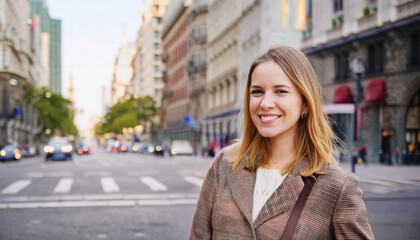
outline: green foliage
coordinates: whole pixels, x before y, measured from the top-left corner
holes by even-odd
[[[45,87],[41,89],[36,89],[31,85],[27,84],[25,88],[24,98],[27,103],[33,103],[34,106],[38,113],[40,121],[44,126],[44,130],[49,128],[53,133],[58,131],[64,136],[71,135],[78,136],[78,130],[73,121],[74,119],[74,113],[71,106],[72,105],[70,101],[62,97],[61,94],[57,94]]]
[[[112,106],[108,112],[103,118],[101,122],[95,127],[95,134],[103,134],[112,132],[117,133],[122,133],[122,129],[125,128],[134,127],[140,124],[144,124],[149,121],[155,116],[159,113],[159,111],[153,98],[149,96],[137,98],[131,97],[128,99],[119,102]]]

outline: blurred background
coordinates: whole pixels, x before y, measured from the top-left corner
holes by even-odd
[[[250,65],[254,59],[273,45],[286,44],[302,50],[311,61],[323,90],[323,111],[330,118],[333,129],[345,144],[347,150],[337,152],[337,158],[343,167],[359,176],[374,233],[378,239],[420,239],[420,0],[119,0],[0,0],[0,161],[0,239],[133,239],[187,239],[202,180],[215,155],[223,148],[242,136],[244,90]]]

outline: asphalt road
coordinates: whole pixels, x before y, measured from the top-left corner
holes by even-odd
[[[208,158],[184,156],[159,158],[155,156],[130,153],[117,154],[107,153],[101,149],[94,149],[91,155],[74,157],[73,161],[45,162],[42,157],[27,158],[17,162],[0,163],[0,239],[52,239],[118,239],[188,239],[193,214],[201,183],[213,159]],[[408,170],[400,169],[401,174],[385,180],[380,178],[384,173],[396,171],[371,167],[376,175],[371,174],[372,170],[359,168],[362,187],[371,225],[377,239],[420,239],[420,180],[415,177],[420,168],[414,167]]]

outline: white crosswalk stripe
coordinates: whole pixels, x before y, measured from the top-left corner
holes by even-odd
[[[108,177],[104,177],[102,178],[101,179],[101,184],[104,192],[107,193],[119,192],[120,191],[119,187],[115,181],[114,178]]]
[[[1,191],[2,194],[15,194],[21,191],[27,187],[33,182],[30,180],[24,179],[26,180],[19,180],[14,182]]]
[[[58,183],[55,188],[54,191],[56,193],[68,193],[70,191],[73,184],[73,179],[71,178],[62,178]]]
[[[153,191],[167,191],[167,187],[163,184],[155,179],[151,177],[141,177],[140,180],[142,182],[146,185]]]
[[[193,176],[184,176],[184,180],[188,182],[197,186],[201,187],[203,182],[203,179]]]

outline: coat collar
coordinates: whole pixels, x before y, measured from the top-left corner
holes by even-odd
[[[252,171],[245,166],[246,156],[239,164],[237,169],[234,173],[233,171],[230,179],[231,183],[231,190],[233,198],[251,226],[257,227],[266,221],[293,208],[301,191],[302,191],[304,184],[302,179],[301,172],[308,166],[309,162],[307,158],[302,159],[289,174],[280,186],[267,201],[263,207],[254,223],[252,221],[253,194],[256,178],[256,171]],[[326,164],[318,171],[314,173],[318,175],[326,174],[327,166]]]

